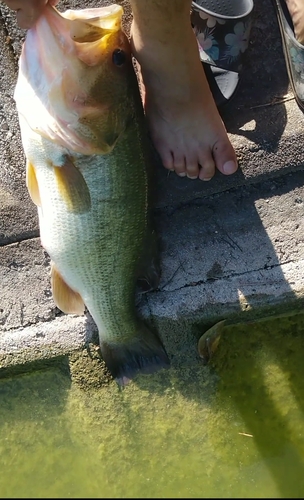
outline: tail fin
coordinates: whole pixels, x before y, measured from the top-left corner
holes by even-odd
[[[139,373],[144,374],[151,374],[162,368],[169,368],[170,362],[164,347],[157,335],[153,333],[142,324],[139,336],[125,343],[112,343],[101,341],[100,346],[103,358],[112,376],[120,386],[124,386]]]

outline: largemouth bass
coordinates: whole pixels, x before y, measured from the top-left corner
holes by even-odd
[[[86,305],[98,328],[101,352],[109,371],[119,384],[124,385],[138,373],[151,373],[170,364],[161,340],[137,318],[135,308],[135,293],[136,279],[140,277],[139,266],[148,236],[148,161],[143,111],[128,40],[121,27],[122,6],[112,5],[98,9],[70,10],[61,15],[55,8],[48,6],[34,27],[28,31],[19,62],[19,71],[15,95],[23,146],[27,162],[26,182],[31,198],[38,208],[41,243],[51,257],[51,285],[55,304],[65,313],[84,314]],[[155,284],[156,278],[155,268],[147,269],[147,280]]]

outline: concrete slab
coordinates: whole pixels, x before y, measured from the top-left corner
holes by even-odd
[[[1,286],[0,339],[3,332],[12,329],[27,326],[41,321],[45,322],[55,318],[56,314],[56,308],[51,297],[49,275],[50,268],[49,266],[50,260],[46,253],[42,249],[40,243],[40,238],[24,241],[13,244],[0,247],[0,280]]]
[[[277,22],[270,1],[256,0],[252,40],[239,93],[221,112],[242,167],[234,176],[226,177],[220,174],[208,183],[180,178],[174,174],[170,174],[156,161],[157,176],[155,216],[161,247],[162,279],[157,291],[137,297],[138,314],[160,331],[170,356],[180,356],[189,353],[195,357],[197,339],[202,329],[220,319],[227,318],[228,322],[243,321],[303,308],[304,290],[303,262],[304,258],[303,223],[304,189],[303,116],[290,93]],[[96,337],[96,328],[90,317],[63,316],[54,305],[50,292],[49,259],[40,246],[36,210],[29,198],[25,186],[24,161],[13,97],[17,61],[24,33],[16,27],[13,14],[0,4],[0,47],[1,67],[5,68],[0,81],[0,150],[0,363],[2,367],[64,354],[78,349]],[[70,6],[83,7],[83,2],[59,2],[62,10]],[[125,25],[128,30],[130,22],[129,2],[123,1],[126,10]],[[85,5],[96,6],[102,2],[87,1]]]
[[[292,302],[304,294],[302,265],[304,257],[303,217],[304,213],[304,172],[298,172],[259,184],[247,186],[182,205],[176,209],[158,211],[156,217],[158,232],[161,236],[162,256],[162,278],[159,291],[149,294],[148,299],[151,314],[155,317],[176,319],[182,317],[209,320],[213,317],[218,320],[246,310],[260,311]]]

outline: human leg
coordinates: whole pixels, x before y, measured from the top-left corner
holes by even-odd
[[[212,179],[216,168],[224,174],[233,174],[237,169],[236,156],[213,99],[199,56],[197,43],[190,22],[190,14],[191,0],[130,0],[133,13],[132,34],[132,46],[134,54],[140,66],[144,89],[144,104],[152,139],[165,167],[170,170],[175,170],[178,175],[207,180]]]
[[[286,0],[286,3],[293,23],[295,35],[299,43],[304,44],[304,4],[303,0]]]

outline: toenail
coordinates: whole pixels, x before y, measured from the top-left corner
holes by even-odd
[[[176,174],[181,177],[185,177],[186,175],[186,173],[185,172],[181,172]]]
[[[210,178],[206,178],[200,179],[204,181],[209,181],[213,178],[211,177]]]
[[[195,178],[196,180],[198,176],[197,175],[193,176],[191,176],[187,174],[187,176],[188,178],[194,180]]]
[[[237,168],[237,166],[235,162],[233,161],[228,161],[223,165],[223,169],[224,173],[229,174],[231,174],[235,172]]]

